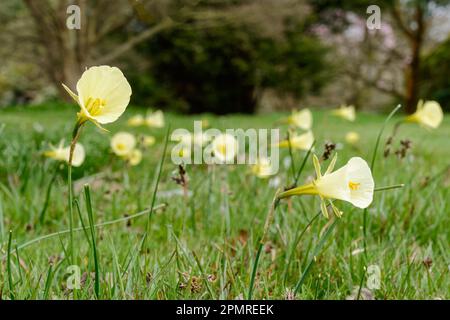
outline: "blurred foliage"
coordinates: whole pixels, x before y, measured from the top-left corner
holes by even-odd
[[[317,40],[305,33],[302,26],[295,25],[287,28],[283,35],[279,38],[261,36],[256,30],[232,24],[225,24],[207,28],[198,28],[194,25],[186,25],[163,32],[153,38],[138,50],[151,62],[147,70],[138,70],[132,80],[136,82],[134,88],[134,99],[153,105],[166,106],[190,113],[209,112],[220,114],[236,112],[249,113],[254,112],[263,90],[267,88],[275,89],[280,95],[289,94],[298,98],[313,92],[318,92],[329,78],[330,67],[326,60],[327,49]]]
[[[427,99],[431,99],[439,101],[446,112],[450,111],[450,80],[449,76],[450,72],[450,38],[447,41],[441,44],[428,55],[424,58],[422,68],[422,79],[424,79],[422,83],[422,96]]]
[[[116,1],[102,0],[90,1],[74,0],[69,3],[82,6],[82,30],[67,30],[66,25],[68,1],[64,0],[43,0],[38,2],[31,0],[1,0],[0,5],[0,61],[0,107],[15,104],[36,104],[53,99],[70,99],[60,84],[64,83],[74,89],[77,81],[86,67],[102,64],[114,65],[122,68],[133,88],[132,104],[148,107],[170,109],[188,113],[211,112],[220,114],[236,112],[251,113],[261,106],[260,110],[288,109],[296,106],[300,102],[311,105],[334,105],[346,102],[368,108],[377,108],[394,100],[403,103],[424,97],[437,99],[448,108],[448,68],[443,67],[448,61],[448,44],[441,46],[428,57],[422,54],[444,40],[446,35],[430,42],[428,32],[416,33],[417,19],[417,4],[422,4],[423,18],[427,25],[438,22],[433,20],[436,8],[449,4],[450,0],[382,0],[374,2],[370,0],[214,0]],[[381,7],[383,30],[375,32],[364,31],[364,22],[368,15],[366,7],[375,3]],[[405,90],[409,81],[412,90]]]

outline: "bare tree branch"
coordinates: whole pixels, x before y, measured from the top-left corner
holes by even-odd
[[[171,27],[175,24],[173,20],[168,18],[147,30],[142,32],[137,35],[133,37],[123,44],[117,47],[109,54],[103,56],[98,59],[94,60],[94,64],[105,64],[110,62],[114,60],[127,52],[137,45],[141,43],[155,35],[160,32]]]

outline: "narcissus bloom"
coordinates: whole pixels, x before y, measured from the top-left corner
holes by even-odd
[[[201,127],[204,129],[209,127],[210,125],[209,121],[207,120],[209,119],[204,118],[200,120],[201,122]]]
[[[155,144],[156,140],[155,137],[147,135],[144,135],[142,138],[142,145],[145,147],[149,147]]]
[[[349,144],[354,145],[359,142],[360,137],[358,133],[353,131],[349,131],[345,136],[345,141]]]
[[[77,103],[81,109],[78,113],[78,123],[81,124],[89,120],[97,125],[110,123],[115,121],[122,115],[129,103],[132,91],[128,82],[121,71],[117,67],[103,66],[96,66],[88,69],[83,73],[76,86],[77,94],[71,91],[68,87],[63,84],[65,89]]]
[[[289,140],[285,140],[281,141],[278,143],[278,147],[283,148],[289,148],[289,141],[292,149],[306,150],[310,149],[314,141],[314,137],[312,132],[310,131],[309,131],[305,133],[300,135],[296,135],[290,136]]]
[[[310,130],[312,126],[312,114],[310,110],[306,108],[300,111],[298,111],[294,110],[287,120],[289,124],[295,126],[304,130]]]
[[[223,163],[233,160],[237,154],[238,150],[238,143],[236,139],[233,135],[229,134],[221,134],[216,136],[212,142],[212,148],[214,155],[214,157]]]
[[[117,133],[112,137],[110,145],[113,151],[116,155],[121,157],[126,156],[131,153],[131,151],[135,148],[136,144],[136,139],[132,134],[125,132],[120,132],[118,133]]]
[[[131,166],[135,166],[139,164],[141,162],[142,158],[142,152],[138,149],[132,149],[130,153],[125,156],[125,158]]]
[[[337,109],[333,110],[332,113],[333,114],[342,118],[349,121],[354,121],[356,117],[355,111],[355,107],[352,105],[348,106],[344,105],[342,105]]]
[[[159,111],[156,111],[147,115],[145,119],[145,124],[149,127],[157,128],[161,128],[164,127],[164,115],[162,111],[161,110],[157,110]]]
[[[260,178],[267,178],[275,174],[274,169],[274,168],[271,162],[268,158],[264,158],[260,157],[257,161],[257,163],[253,165],[251,170],[253,174]]]
[[[128,126],[137,127],[142,125],[145,124],[145,121],[143,116],[141,115],[136,115],[132,117],[127,121]]]
[[[58,146],[58,147],[51,146],[51,150],[44,152],[45,156],[56,160],[69,162],[70,146],[64,147],[62,140]],[[73,166],[77,167],[81,166],[84,161],[85,157],[85,151],[83,146],[78,142],[75,146],[73,155],[72,164]]]
[[[408,122],[413,122],[418,123],[423,126],[434,129],[439,126],[443,119],[443,112],[441,107],[439,103],[435,101],[428,101],[424,102],[420,100],[417,106],[417,109],[415,113],[407,117],[406,120]]]
[[[336,199],[349,202],[359,208],[365,208],[369,206],[373,200],[374,186],[374,182],[371,171],[366,161],[358,157],[351,158],[346,165],[333,172],[332,171],[336,162],[337,156],[336,153],[324,175],[321,174],[320,164],[318,159],[314,154],[313,161],[316,172],[316,178],[313,182],[306,185],[294,188],[281,193],[278,198],[284,198],[295,195],[319,195],[321,199],[321,209],[324,216],[328,217],[328,212],[326,206],[326,199],[331,206],[336,216],[340,217],[343,213],[336,208],[330,199]]]

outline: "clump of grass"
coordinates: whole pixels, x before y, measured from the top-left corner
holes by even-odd
[[[129,170],[129,188],[125,189],[116,173],[121,171],[120,164],[108,161],[109,139],[93,126],[86,127],[81,140],[88,150],[85,165],[72,171],[75,186],[81,177],[89,178],[91,211],[87,208],[86,190],[75,190],[74,210],[79,213],[74,221],[73,240],[82,283],[74,296],[66,286],[69,249],[64,246],[70,232],[66,225],[67,172],[62,170],[52,182],[53,163],[39,156],[45,142],[70,133],[64,124],[72,119],[73,111],[62,109],[39,112],[9,109],[2,111],[1,118],[5,125],[0,137],[0,149],[4,151],[0,161],[0,291],[5,299],[71,299],[146,299],[267,298],[286,299],[296,290],[298,299],[344,299],[360,288],[366,297],[366,288],[376,299],[421,299],[450,298],[450,277],[448,271],[449,182],[447,137],[450,133],[450,121],[447,117],[439,130],[429,132],[410,126],[403,127],[401,133],[414,141],[410,155],[403,159],[378,157],[374,164],[376,186],[391,186],[401,182],[406,184],[403,189],[376,193],[376,199],[366,214],[366,251],[363,242],[364,214],[340,202],[345,213],[333,231],[324,219],[315,219],[319,202],[311,196],[279,205],[264,240],[260,242],[268,210],[276,190],[268,180],[259,180],[249,176],[247,168],[240,166],[208,168],[204,166],[186,166],[192,194],[187,200],[183,194],[171,192],[180,188],[170,177],[176,166],[161,158],[171,149],[164,150],[166,131],[152,130],[158,142],[146,152],[142,164]],[[370,160],[384,116],[361,114],[350,129],[361,133],[360,151],[344,146],[339,150],[340,162],[356,154]],[[316,148],[331,140],[339,145],[351,126],[343,121],[327,121],[327,130],[322,130],[327,113],[314,111]],[[212,126],[220,128],[243,127],[270,127],[280,115],[209,117]],[[303,162],[306,154],[291,150],[297,168],[279,172],[280,181],[303,183],[313,169],[310,161]],[[381,271],[381,289],[367,289],[365,266],[378,265]],[[173,127],[189,127],[195,118],[168,114]],[[43,221],[39,223],[50,183],[52,185]],[[47,130],[38,134],[32,128],[37,121]],[[109,127],[113,133],[124,126],[125,120]],[[281,158],[290,157],[289,150],[283,150]],[[135,133],[146,133],[146,128],[138,128]],[[147,232],[146,245],[142,248],[142,239]],[[386,126],[388,133],[392,129],[390,121]],[[94,175],[99,172],[105,172],[101,178]],[[157,193],[154,185],[159,178]],[[147,224],[151,211],[151,223]]]

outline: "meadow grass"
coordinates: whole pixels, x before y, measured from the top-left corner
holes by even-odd
[[[446,117],[438,130],[429,131],[414,125],[402,126],[396,140],[411,139],[412,148],[403,160],[393,155],[383,158],[383,145],[399,115],[390,121],[382,137],[374,169],[375,187],[404,183],[405,188],[377,192],[367,212],[366,241],[367,251],[364,251],[363,211],[343,202],[335,202],[344,213],[323,243],[320,239],[330,222],[320,215],[319,198],[310,196],[296,197],[280,203],[276,210],[264,241],[252,285],[252,272],[265,221],[277,189],[274,179],[260,179],[252,175],[247,165],[216,166],[194,165],[185,167],[189,180],[187,197],[172,178],[179,168],[170,161],[170,142],[162,169],[153,214],[149,214],[164,148],[166,129],[128,128],[125,120],[141,110],[130,107],[119,121],[107,127],[111,133],[102,132],[90,123],[85,127],[80,142],[85,146],[87,157],[82,167],[73,169],[75,204],[74,260],[81,270],[81,288],[73,291],[65,286],[73,273],[69,267],[69,233],[56,233],[68,229],[67,184],[67,166],[41,156],[50,142],[56,144],[63,138],[68,145],[77,109],[73,106],[51,105],[28,108],[8,108],[0,112],[0,299],[224,299],[247,298],[250,288],[254,299],[292,299],[294,289],[310,261],[314,261],[295,297],[299,299],[344,299],[348,297],[387,299],[421,299],[450,298],[449,226],[450,222],[449,190],[450,118]],[[351,156],[360,156],[370,162],[377,137],[386,115],[359,113],[356,122],[350,123],[319,110],[314,112],[315,153],[322,154],[325,140],[339,144],[336,168],[344,165]],[[286,114],[276,113],[270,115],[190,116],[166,114],[166,121],[173,128],[193,129],[193,121],[205,117],[213,128],[273,128],[275,121]],[[155,135],[157,143],[144,152],[144,160],[139,166],[129,167],[111,154],[109,143],[112,133],[122,131]],[[289,156],[289,150],[282,150],[278,178],[280,188],[293,184],[291,167],[282,165]],[[370,277],[365,268],[370,265],[377,265],[382,273],[380,289],[366,290],[366,281]],[[362,138],[356,148],[344,143],[344,135],[350,130],[358,132]],[[314,169],[309,158],[299,179],[300,184],[313,177]],[[293,151],[295,165],[299,169],[306,152]],[[42,238],[23,247],[27,242]]]

